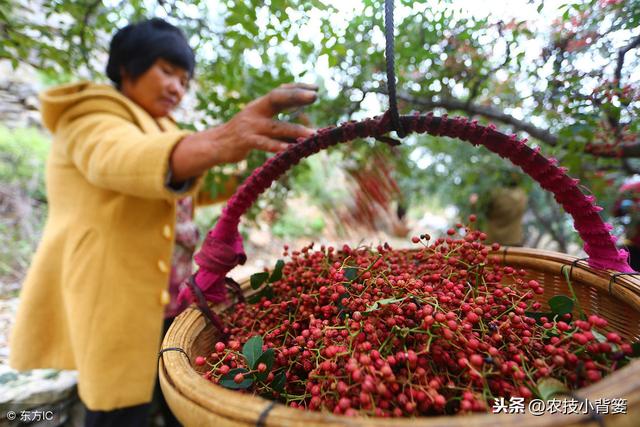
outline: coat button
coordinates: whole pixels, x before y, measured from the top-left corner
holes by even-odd
[[[170,293],[165,289],[163,290],[162,291],[160,297],[160,302],[162,306],[165,306],[169,304],[170,300]]]
[[[172,231],[170,226],[169,225],[165,225],[163,228],[163,233],[162,231],[163,236],[167,239],[170,239],[172,236]]]
[[[162,260],[159,260],[158,262],[158,266],[159,270],[163,273],[167,273],[168,271],[168,267],[166,263]]]

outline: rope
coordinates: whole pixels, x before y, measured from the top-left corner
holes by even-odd
[[[196,298],[196,304],[198,308],[207,320],[218,330],[221,335],[221,340],[226,341],[228,337],[224,330],[224,326],[221,321],[219,317],[211,310],[203,294],[201,289],[197,286],[194,280],[194,276],[192,274],[186,281],[192,292]]]
[[[272,401],[269,405],[266,406],[259,416],[259,417],[256,423],[256,427],[265,427],[266,423],[266,420],[268,416],[270,411],[275,407],[276,403],[276,402]]]
[[[560,274],[564,274],[564,269],[568,267],[569,267],[569,272],[568,274],[569,280],[573,278],[572,274],[574,266],[575,268],[579,262],[584,261],[588,261],[590,257],[586,257],[582,258],[578,258],[573,261],[572,262],[570,266],[568,266],[565,264],[561,266]]]
[[[577,266],[578,262],[583,261],[588,261],[589,259],[589,257],[584,257],[582,258],[578,258],[574,260],[571,264],[571,266],[569,272],[569,279],[573,278],[572,277],[572,272],[574,267]]]
[[[569,396],[575,400],[587,405],[588,414],[589,416],[588,421],[595,421],[599,427],[606,427],[604,419],[600,413],[596,411],[591,411],[589,408],[589,403],[588,399],[583,398],[570,391]]]
[[[163,353],[170,351],[177,351],[185,355],[186,356],[189,363],[190,365],[191,363],[189,356],[185,351],[184,349],[177,347],[169,347],[167,348],[161,349],[158,354],[158,359],[160,359],[162,357]]]
[[[243,303],[245,302],[245,298],[243,292],[239,283],[238,283],[233,279],[229,277],[225,277],[225,282],[228,288],[232,291],[233,291],[239,303]]]
[[[608,291],[611,296],[612,293],[612,285],[616,282],[616,278],[620,276],[640,276],[640,273],[635,272],[637,273],[616,273],[611,276],[608,286]]]
[[[399,137],[403,138],[407,135],[401,123],[397,106],[396,89],[395,65],[394,40],[394,0],[385,0],[385,51],[387,82],[387,89],[389,100],[389,111],[393,130],[395,130]]]

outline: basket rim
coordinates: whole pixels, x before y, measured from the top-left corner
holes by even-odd
[[[585,426],[594,416],[586,414],[576,414],[558,417],[547,413],[541,416],[529,414],[498,414],[488,413],[429,417],[401,418],[349,417],[325,412],[303,411],[257,396],[239,393],[214,384],[204,378],[192,367],[187,358],[177,352],[164,352],[159,359],[159,375],[163,376],[167,386],[172,387],[198,406],[210,411],[213,404],[224,413],[215,412],[217,416],[230,418],[240,423],[254,424],[262,412],[272,405],[264,425],[281,426],[308,426],[318,422],[325,426],[344,425],[377,426],[381,427],[422,425],[426,427],[459,427],[463,419],[465,425],[484,427],[517,424],[521,427]],[[609,287],[602,284],[602,279],[609,280],[616,272],[609,270],[598,270],[588,266],[581,258],[553,251],[527,248],[505,247],[492,254],[502,256],[506,265],[535,259],[544,261],[549,272],[562,273],[566,267],[573,265],[570,276],[605,290]],[[640,389],[637,383],[628,378],[640,378],[640,358],[594,384],[575,391],[572,397],[593,401],[599,398],[627,398],[627,408],[640,407]],[[194,332],[199,333],[208,326],[201,312],[193,307],[189,307],[175,319],[163,340],[162,348],[177,347],[186,349]],[[640,276],[619,276],[610,292],[612,296],[640,311]],[[202,390],[211,390],[204,397]]]
[[[613,270],[602,270],[588,265],[586,259],[550,250],[507,246],[494,253],[501,255],[503,263],[518,263],[524,265],[530,264],[534,260],[545,261],[545,270],[551,273],[561,275],[567,273],[570,279],[576,279],[583,282],[587,282],[591,285],[609,294],[624,304],[630,305],[640,312],[640,273],[623,273]]]

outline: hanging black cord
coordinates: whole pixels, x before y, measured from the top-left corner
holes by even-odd
[[[402,127],[397,106],[396,89],[396,80],[394,68],[395,67],[394,60],[394,0],[385,0],[385,38],[386,42],[385,51],[387,79],[387,89],[389,101],[389,111],[393,128],[396,132],[398,136],[402,138],[407,135]]]

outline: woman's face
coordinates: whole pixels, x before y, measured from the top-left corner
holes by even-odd
[[[188,71],[159,57],[150,68],[135,80],[133,80],[124,72],[121,87],[123,94],[138,104],[154,118],[166,117],[180,102],[186,91],[189,80],[189,76]]]

